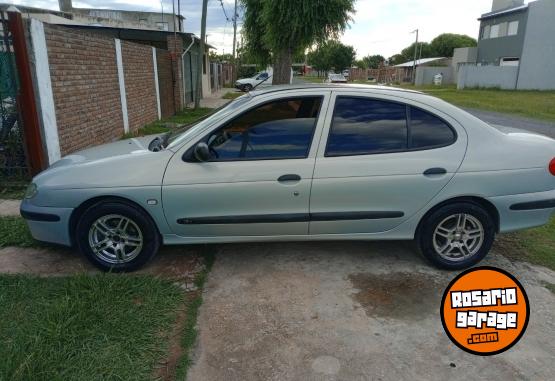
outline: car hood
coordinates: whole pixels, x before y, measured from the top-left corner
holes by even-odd
[[[90,148],[76,152],[64,157],[60,160],[54,163],[50,168],[55,168],[67,165],[87,162],[127,155],[142,154],[148,152],[148,145],[160,135],[152,135],[148,136],[128,139],[114,142]]]
[[[153,152],[148,150],[148,144],[158,135],[150,136],[119,141],[91,148],[74,153],[63,158],[35,177],[33,181],[40,187],[55,189],[73,189],[119,187],[131,187],[161,184],[165,167],[174,153],[168,150]]]

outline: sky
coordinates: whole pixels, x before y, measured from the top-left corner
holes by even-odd
[[[387,58],[398,53],[415,41],[414,29],[419,29],[419,40],[429,42],[438,35],[444,33],[452,33],[465,34],[477,39],[479,27],[478,16],[491,10],[492,0],[356,0],[355,5],[356,12],[350,25],[340,39],[344,43],[355,47],[358,59],[366,55],[381,54]],[[233,27],[231,22],[226,20],[220,0],[208,0],[207,28],[208,42],[216,48],[218,53],[231,53],[233,42]],[[73,6],[81,8],[109,8],[126,10],[161,11],[162,4],[165,12],[172,12],[172,0],[93,0],[73,0]],[[185,31],[200,34],[201,0],[181,0],[181,12],[185,19]],[[58,6],[57,0],[7,0],[7,2],[57,10]],[[233,16],[233,0],[222,0],[228,19]]]

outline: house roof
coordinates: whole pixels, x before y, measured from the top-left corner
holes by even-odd
[[[416,65],[417,66],[431,62],[437,61],[445,59],[445,57],[436,57],[434,58],[427,58],[416,60]],[[410,61],[397,65],[393,66],[395,67],[410,67],[414,66],[414,63],[415,61]]]
[[[502,15],[504,15],[526,10],[528,8],[528,4],[526,4],[520,6],[503,10],[491,12],[484,14],[479,18],[477,19],[480,21],[494,17]]]

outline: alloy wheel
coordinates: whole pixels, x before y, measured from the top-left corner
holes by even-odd
[[[485,235],[484,228],[481,222],[475,217],[469,214],[464,213],[460,213],[449,216],[439,223],[436,228],[433,235],[433,242],[434,248],[438,255],[447,260],[456,262],[465,260],[478,253],[483,244]]]
[[[144,241],[142,232],[136,223],[129,218],[121,215],[111,214],[97,219],[90,227],[88,237],[89,245],[95,256],[105,262],[112,264],[117,264],[128,263],[137,257],[142,250]]]

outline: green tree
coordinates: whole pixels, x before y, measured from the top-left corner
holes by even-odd
[[[245,8],[243,30],[247,48],[256,58],[259,63],[274,62],[274,84],[282,84],[289,83],[292,57],[302,51],[316,43],[321,43],[329,38],[337,38],[346,28],[354,10],[354,0],[241,0]]]
[[[432,51],[435,56],[440,57],[452,57],[454,49],[458,48],[467,47],[474,47],[477,45],[477,41],[471,37],[465,35],[445,33],[438,36],[431,42],[430,46]]]
[[[393,66],[401,64],[405,62],[406,62],[405,58],[403,55],[399,54],[395,54],[388,59],[388,64],[391,66]]]
[[[336,40],[329,40],[317,47],[318,48],[307,55],[307,60],[309,64],[319,71],[328,71],[332,69],[339,71],[350,68],[355,60],[356,52],[352,46],[342,44],[342,43]]]
[[[434,53],[431,48],[430,44],[426,42],[419,42],[417,46],[416,57],[417,59],[434,57]],[[415,56],[415,42],[408,47],[402,50],[401,54],[404,58],[404,62],[413,61]]]
[[[363,69],[367,69],[368,67],[368,63],[363,59],[359,60],[356,60],[354,63],[354,65],[358,68]]]
[[[366,68],[375,69],[379,68],[381,64],[385,63],[385,59],[383,56],[379,55],[367,55],[369,56],[365,56],[362,60],[366,63]]]

